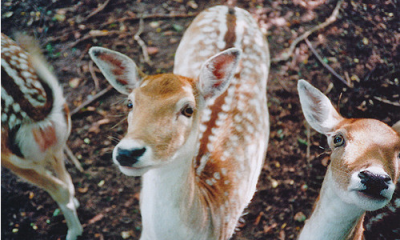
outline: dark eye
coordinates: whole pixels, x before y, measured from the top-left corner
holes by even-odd
[[[191,105],[187,105],[182,109],[181,114],[184,115],[184,116],[189,118],[193,115],[194,111],[193,107],[189,106]]]
[[[345,142],[345,141],[342,135],[336,135],[333,140],[333,143],[335,147],[339,147],[343,145]]]
[[[128,100],[127,106],[130,110],[133,106],[133,104],[131,100]]]

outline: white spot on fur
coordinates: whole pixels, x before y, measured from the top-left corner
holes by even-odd
[[[28,65],[27,64],[22,62],[20,58],[20,65],[19,65],[21,70],[28,70]]]
[[[200,164],[197,169],[196,172],[198,176],[200,176],[202,172],[208,161],[209,157],[209,156],[210,155],[206,154],[202,156],[200,160]]]
[[[227,169],[225,168],[221,168],[221,171],[222,175],[226,176],[227,174]]]
[[[204,181],[206,182],[206,183],[211,186],[213,185],[213,182],[210,180],[208,179]]]
[[[8,118],[8,117],[6,113],[2,113],[1,121],[4,122],[6,122]]]
[[[21,109],[19,104],[17,103],[15,103],[12,105],[15,112],[20,112]]]
[[[209,152],[213,152],[214,151],[214,147],[212,143],[209,142],[207,145],[208,150]]]

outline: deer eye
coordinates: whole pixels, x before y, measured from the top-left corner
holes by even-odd
[[[130,110],[131,109],[133,108],[133,104],[131,100],[128,100],[127,106]]]
[[[344,145],[345,141],[343,136],[341,135],[336,135],[333,139],[333,143],[335,147],[339,147]]]
[[[186,117],[190,118],[193,115],[194,111],[193,107],[188,104],[189,105],[187,105],[181,110],[181,114],[185,116]]]

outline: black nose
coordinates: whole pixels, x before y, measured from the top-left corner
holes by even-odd
[[[362,192],[371,196],[371,197],[382,198],[381,191],[389,188],[389,186],[391,179],[387,174],[375,174],[369,171],[365,170],[366,171],[362,171],[357,175],[361,178],[361,183],[365,186],[365,190],[362,191]]]
[[[125,149],[118,148],[117,151],[116,159],[122,167],[123,166],[131,166],[137,162],[141,156],[145,153],[146,149],[146,148]]]

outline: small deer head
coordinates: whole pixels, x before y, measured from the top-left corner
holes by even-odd
[[[373,119],[346,119],[339,114],[325,95],[304,80],[298,81],[298,89],[303,112],[308,123],[317,131],[327,136],[328,143],[332,151],[331,158],[331,163],[326,175],[333,180],[333,187],[344,202],[351,203],[364,210],[371,211],[381,208],[387,204],[392,197],[399,174],[400,170],[400,138],[399,133],[384,123]]]
[[[90,56],[100,69],[106,78],[114,88],[123,94],[128,95],[128,106],[131,110],[128,115],[128,131],[126,135],[115,148],[113,152],[113,160],[119,167],[121,171],[127,175],[137,176],[141,175],[151,168],[158,166],[194,153],[198,124],[199,113],[202,109],[205,100],[218,96],[226,90],[235,71],[241,54],[239,49],[228,49],[208,59],[203,65],[198,79],[192,79],[172,74],[163,74],[139,77],[136,65],[130,58],[120,53],[100,47],[92,47],[89,52]]]

